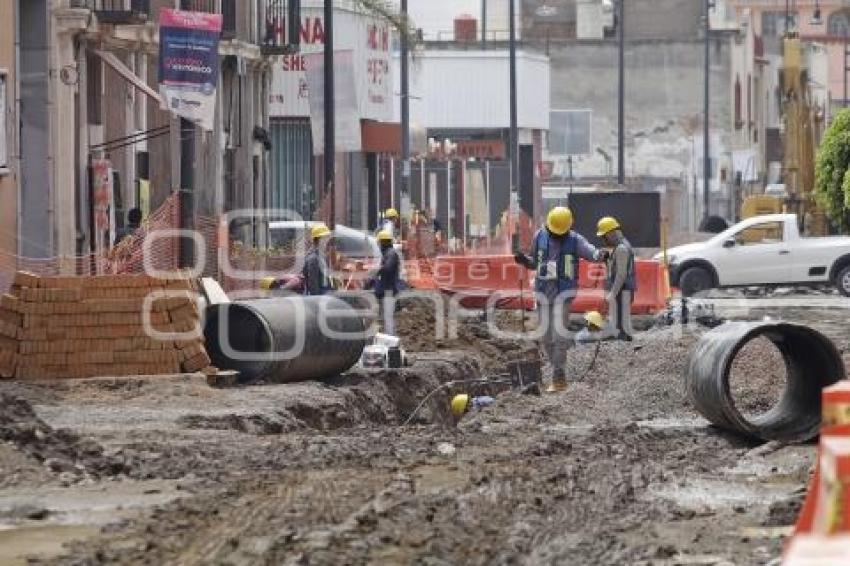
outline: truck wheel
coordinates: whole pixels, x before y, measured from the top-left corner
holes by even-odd
[[[842,268],[837,274],[834,283],[838,290],[842,295],[850,297],[850,265],[849,265]]]
[[[700,292],[714,288],[712,275],[704,268],[700,267],[690,267],[683,272],[679,280],[679,286],[681,291],[684,296],[692,296]]]

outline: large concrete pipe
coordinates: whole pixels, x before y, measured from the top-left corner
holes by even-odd
[[[752,438],[764,440],[805,441],[818,435],[821,419],[821,389],[846,377],[841,355],[833,343],[821,333],[803,325],[775,322],[731,322],[704,334],[691,356],[685,379],[689,396],[696,409],[713,424]],[[747,420],[736,407],[729,385],[730,372],[735,357],[748,342],[762,336],[770,340],[782,354],[786,370],[786,385],[780,400],[766,412]]]
[[[353,308],[335,297],[294,297],[258,300],[214,305],[207,310],[204,332],[208,351],[214,365],[219,368],[239,371],[243,380],[264,379],[278,383],[329,378],[346,371],[358,361],[365,346],[365,323]]]

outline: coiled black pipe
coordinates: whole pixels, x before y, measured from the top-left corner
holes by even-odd
[[[243,382],[263,379],[278,383],[324,379],[336,376],[352,367],[360,359],[366,343],[364,321],[351,306],[341,300],[331,296],[315,297],[290,297],[239,302],[211,306],[207,311],[204,331],[208,352],[215,367],[238,371]],[[332,337],[325,328],[339,334]]]
[[[767,441],[775,440],[795,442],[808,440],[818,435],[821,420],[821,389],[845,378],[845,370],[841,354],[830,340],[819,332],[803,325],[780,322],[731,322],[710,331],[701,338],[691,356],[685,379],[689,398],[697,410],[708,420],[715,425],[751,438]],[[780,400],[767,412],[748,420],[737,409],[729,386],[729,375],[734,359],[744,345],[760,336],[769,339],[782,354],[786,368],[786,386]]]

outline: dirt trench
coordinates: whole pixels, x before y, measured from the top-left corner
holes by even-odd
[[[478,385],[447,388],[434,395],[411,426],[400,426],[421,400],[442,383],[503,372],[506,361],[529,353],[528,343],[497,340],[483,333],[479,320],[464,321],[457,338],[431,344],[423,337],[416,348],[421,361],[406,369],[383,373],[354,371],[329,382],[214,390],[193,379],[117,383],[100,381],[43,385],[0,383],[0,390],[30,402],[36,416],[54,430],[65,429],[100,446],[105,457],[122,465],[120,474],[91,481],[130,485],[151,481],[177,482],[181,497],[148,505],[33,563],[53,564],[496,564],[766,564],[776,559],[800,502],[814,453],[813,446],[757,446],[711,428],[693,412],[684,395],[682,372],[696,336],[671,328],[644,333],[635,343],[603,343],[590,372],[595,346],[582,346],[569,353],[568,376],[588,376],[563,394],[535,396]],[[456,423],[447,406],[454,392],[497,394],[495,404]],[[762,407],[762,387],[744,387],[742,403]],[[850,340],[838,319],[829,328],[845,350]],[[418,314],[401,322],[413,334],[422,320]],[[37,481],[22,473],[15,490]]]

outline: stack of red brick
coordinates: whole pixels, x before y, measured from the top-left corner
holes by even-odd
[[[783,561],[787,566],[850,564],[850,381],[842,381],[823,390],[822,395],[823,420],[815,469],[795,529],[794,536],[789,545]]]
[[[210,363],[199,328],[200,315],[196,306],[194,281],[178,274],[168,279],[159,279],[141,275],[42,277],[26,272],[17,272],[11,291],[0,298],[0,377],[29,379],[171,374],[204,370]]]

